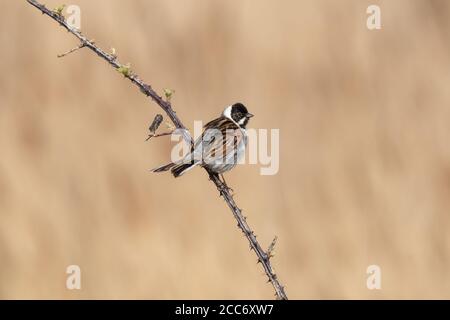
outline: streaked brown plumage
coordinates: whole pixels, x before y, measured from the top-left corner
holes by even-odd
[[[201,136],[195,142],[191,152],[182,159],[157,168],[152,170],[154,172],[162,172],[170,169],[173,175],[177,177],[181,175],[198,165],[206,167],[214,172],[221,174],[234,168],[240,157],[244,154],[247,141],[247,137],[245,127],[249,118],[253,116],[247,110],[244,105],[238,103],[226,108],[222,116],[207,123]]]

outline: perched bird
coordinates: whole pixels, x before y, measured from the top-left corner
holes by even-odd
[[[247,142],[246,126],[249,120],[253,116],[242,103],[236,103],[224,109],[221,116],[207,123],[204,127],[203,133],[195,142],[189,154],[178,161],[170,163],[152,170],[154,172],[162,172],[170,170],[175,177],[179,177],[188,171],[197,166],[205,167],[215,173],[221,174],[234,168],[242,155],[244,155]]]

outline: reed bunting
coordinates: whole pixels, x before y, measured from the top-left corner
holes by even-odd
[[[214,173],[221,174],[234,168],[245,151],[247,140],[246,126],[249,120],[253,116],[242,103],[236,103],[224,109],[221,116],[207,123],[204,127],[203,133],[195,142],[189,154],[178,161],[170,163],[152,170],[154,172],[162,172],[170,170],[174,177],[178,177],[197,166],[205,167]]]

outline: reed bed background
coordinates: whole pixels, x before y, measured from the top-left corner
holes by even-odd
[[[442,0],[363,1],[359,0],[251,1],[167,0],[163,1],[73,0],[82,10],[82,30],[104,48],[115,47],[122,62],[131,62],[134,70],[160,92],[167,87],[175,89],[174,107],[187,126],[192,126],[194,120],[209,120],[218,115],[225,106],[240,100],[256,115],[251,122],[251,128],[280,128],[280,172],[273,176],[260,176],[258,165],[243,165],[226,175],[237,200],[262,243],[268,246],[275,235],[279,236],[273,264],[291,299],[370,298],[450,298],[450,107],[450,54],[449,50],[450,2]],[[121,76],[85,49],[59,60],[55,56],[77,45],[76,40],[24,1],[3,1],[0,29],[0,298],[155,298],[164,299],[273,298],[273,292],[230,213],[203,170],[195,170],[180,179],[148,173],[148,169],[168,161],[172,144],[167,137],[145,143],[148,125],[159,110]],[[381,5],[383,29],[370,32],[366,27],[366,7],[371,4]],[[82,270],[82,290],[66,290],[66,266],[77,263]],[[366,267],[374,263],[382,267],[382,290],[366,289]],[[45,4],[54,8],[62,3],[50,0]]]

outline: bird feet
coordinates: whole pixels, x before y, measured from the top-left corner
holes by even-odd
[[[222,186],[229,192],[230,192],[233,197],[234,193],[234,190],[232,188],[228,187],[228,186],[224,177],[223,174],[220,174]]]

